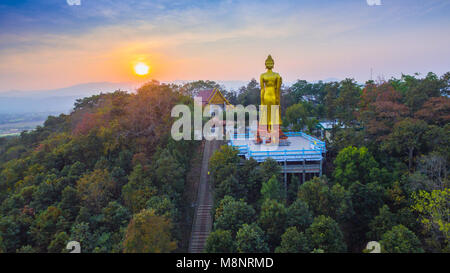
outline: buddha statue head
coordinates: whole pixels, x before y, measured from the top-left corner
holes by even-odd
[[[274,61],[272,57],[270,56],[272,55],[269,55],[266,60],[265,63],[266,69],[273,69],[274,65]]]

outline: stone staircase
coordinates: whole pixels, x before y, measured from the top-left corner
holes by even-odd
[[[212,140],[214,141],[205,141],[202,163],[199,186],[197,196],[196,209],[192,228],[188,251],[190,253],[199,253],[203,252],[207,237],[211,231],[213,221],[211,212],[213,205],[212,185],[210,184],[208,172],[210,156],[220,147],[220,141]]]

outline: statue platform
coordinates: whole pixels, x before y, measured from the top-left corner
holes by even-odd
[[[289,132],[284,134],[289,138],[284,140],[280,140],[279,144],[271,143],[265,143],[265,141],[259,144],[256,142],[254,134],[251,133],[243,135],[234,135],[235,137],[229,141],[229,145],[233,146],[239,150],[239,155],[245,157],[246,159],[253,158],[259,162],[263,162],[269,157],[274,159],[279,162],[290,161],[321,161],[326,151],[325,142],[321,141],[302,132]]]
[[[308,174],[322,176],[322,167],[326,151],[326,147],[325,142],[301,132],[286,132],[287,139],[281,139],[278,145],[274,143],[265,143],[265,138],[259,145],[254,134],[250,133],[241,135],[237,134],[229,141],[228,145],[235,147],[239,152],[239,156],[246,159],[254,158],[259,163],[266,161],[269,157],[275,160],[282,166],[282,170],[284,174],[284,181],[286,187],[287,178],[287,174],[300,174],[304,183],[305,178]]]

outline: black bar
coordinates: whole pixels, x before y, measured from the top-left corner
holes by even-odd
[[[267,272],[342,272],[353,271],[362,272],[369,271],[382,273],[391,271],[397,266],[403,273],[426,265],[427,271],[431,271],[433,267],[446,267],[449,255],[443,254],[90,254],[83,253],[79,254],[0,254],[1,267],[6,269],[9,262],[15,272],[27,267],[27,271],[34,272],[41,270],[63,272],[69,269],[76,272],[107,272],[110,268],[123,273],[140,272]],[[194,261],[209,261],[207,269],[206,262],[188,263]]]

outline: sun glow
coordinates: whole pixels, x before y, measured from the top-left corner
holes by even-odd
[[[147,75],[149,72],[149,66],[147,64],[140,62],[141,63],[137,63],[134,67],[135,73],[138,75],[142,75],[140,76]]]

